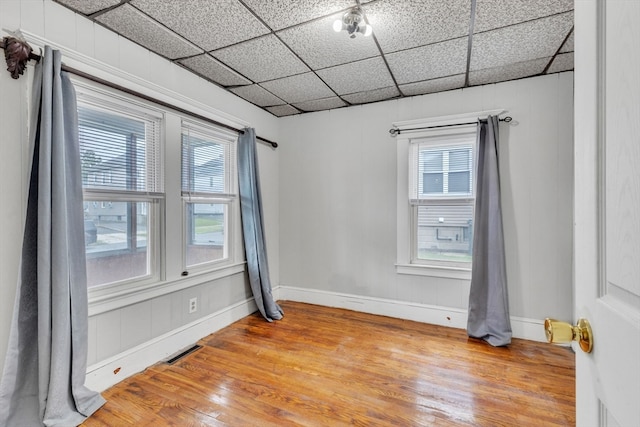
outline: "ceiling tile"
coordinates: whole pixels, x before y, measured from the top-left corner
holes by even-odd
[[[510,80],[542,74],[572,70],[574,43],[574,0],[295,0],[53,0],[104,25],[119,34],[169,59],[277,116],[282,116],[408,96],[444,91],[464,87],[468,61],[470,66],[469,85],[475,85]],[[352,40],[346,32],[334,33],[333,22],[357,4],[361,4],[367,20],[373,26],[373,37],[358,35]],[[467,58],[471,6],[476,3],[471,57]]]
[[[480,32],[515,24],[535,19],[568,11],[573,10],[574,6],[574,0],[538,0],[534,1],[528,0],[477,0],[476,7],[476,14],[474,28],[474,32]]]
[[[568,53],[565,53],[557,55],[551,64],[551,65],[547,71],[547,74],[565,71],[574,70],[574,55],[573,51]]]
[[[218,59],[254,81],[259,82],[270,80],[310,71],[308,67],[301,61],[274,35],[268,35],[219,50],[212,53]]]
[[[286,105],[267,107],[266,108],[268,111],[275,115],[279,117],[292,115],[300,113],[300,111],[290,105],[286,104]]]
[[[120,3],[120,0],[55,0],[59,3],[67,6],[75,10],[88,15]]]
[[[457,75],[435,79],[402,85],[400,85],[400,89],[405,96],[412,96],[444,91],[461,88],[465,86],[465,74],[461,74]]]
[[[252,82],[219,62],[207,54],[204,54],[178,61],[185,66],[208,79],[209,79],[223,86],[249,85]]]
[[[574,37],[575,31],[572,31],[570,35],[565,42],[560,51],[560,53],[564,53],[573,52],[574,50]]]
[[[553,56],[561,45],[573,25],[573,11],[563,14],[515,25],[499,29],[473,35],[473,41],[470,70],[476,70],[502,66],[512,63],[516,63],[541,58]]]
[[[321,70],[316,73],[339,95],[366,91],[394,85],[393,80],[381,56],[368,59]]]
[[[303,102],[294,104],[295,107],[303,111],[318,111],[331,109],[343,107],[347,105],[344,101],[337,97],[329,97],[331,98],[320,99]]]
[[[429,45],[408,50],[397,52],[386,56],[388,62],[392,72],[399,84],[408,83],[464,73],[466,68],[468,41],[468,37],[464,37],[448,41]]]
[[[542,73],[551,59],[551,57],[511,64],[506,65],[494,68],[490,68],[477,71],[471,71],[469,74],[469,81],[470,85],[479,85],[504,81],[533,76]]]
[[[310,100],[330,97],[335,94],[312,72],[261,83],[263,87],[280,98],[290,103],[301,102]]]
[[[341,13],[332,16],[278,32],[277,35],[304,61],[313,69],[318,69],[337,65],[375,56],[379,54],[373,37],[365,37],[360,34],[353,39],[344,31],[337,33],[333,30],[332,23],[343,15]]]
[[[132,4],[205,50],[209,51],[266,34],[270,31],[246,8],[236,0],[218,0],[214,1],[206,0],[132,0]]]
[[[195,55],[203,52],[200,49],[186,41],[165,28],[127,3],[101,15],[95,19],[102,23],[116,32],[159,54],[172,59]]]
[[[373,33],[377,39],[384,53],[388,53],[464,36],[469,34],[471,0],[426,0],[420,1],[390,0],[373,3],[363,8],[366,17],[373,28]]]
[[[271,29],[278,30],[324,16],[355,6],[354,0],[297,0],[292,8],[292,0],[244,0],[244,3],[263,19]]]
[[[251,85],[249,86],[243,86],[230,89],[232,92],[252,103],[262,107],[269,106],[273,106],[285,104],[285,102],[258,85]]]
[[[369,90],[364,92],[355,93],[343,96],[342,98],[348,102],[352,104],[360,104],[373,102],[385,100],[394,98],[399,96],[400,94],[395,86],[390,86],[392,87],[387,87],[373,90]]]

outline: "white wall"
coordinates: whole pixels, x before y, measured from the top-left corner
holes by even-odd
[[[278,122],[275,117],[158,56],[49,0],[0,0],[0,29],[23,30],[33,40],[45,42],[63,51],[63,60],[69,65],[149,94],[217,119],[255,127],[258,135],[278,141]],[[202,327],[224,324],[211,320],[212,316],[231,322],[231,313],[242,313],[238,306],[246,303],[250,293],[244,273],[215,280],[195,283],[192,287],[144,301],[120,309],[107,311],[91,316],[89,320],[89,365],[96,366],[121,354],[129,353],[143,345],[180,333],[190,326],[204,336],[208,332]],[[3,366],[17,280],[29,166],[27,124],[29,74],[14,81],[3,68],[0,75],[0,171],[3,175],[0,185],[0,371]],[[259,143],[259,157],[271,274],[273,283],[279,282],[278,209],[278,152]],[[199,311],[195,314],[187,314],[187,300],[193,296],[199,296]],[[173,340],[171,345],[187,345],[178,340]],[[127,373],[127,366],[122,366],[122,373]],[[32,64],[27,73],[32,73]],[[159,351],[168,351],[166,346]]]
[[[418,304],[438,308],[452,308],[455,314],[467,309],[470,281],[396,274],[396,142],[388,133],[392,122],[502,108],[515,120],[509,125],[501,124],[500,166],[509,294],[512,317],[541,321],[546,316],[572,320],[572,304],[573,73],[563,73],[361,106],[289,117],[281,119],[280,200],[281,296],[298,299],[334,301],[329,295],[350,295],[351,308],[358,309],[372,300],[379,306],[392,301],[397,314]],[[541,326],[538,335],[545,337]]]

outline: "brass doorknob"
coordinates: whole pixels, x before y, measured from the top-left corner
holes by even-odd
[[[582,318],[579,319],[576,326],[572,326],[571,324],[546,317],[544,325],[546,338],[549,343],[568,343],[572,341],[577,341],[580,347],[584,352],[589,353],[592,351],[593,345],[593,334],[589,323],[586,319]]]

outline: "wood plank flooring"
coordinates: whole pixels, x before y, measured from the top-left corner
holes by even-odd
[[[344,310],[291,302],[280,302],[285,314],[284,320],[268,323],[255,313],[201,340],[202,348],[171,364],[157,364],[105,391],[106,404],[82,426],[341,426],[575,426],[575,402],[574,355],[569,348],[516,339],[508,348],[494,348],[481,341],[467,338],[466,331]]]

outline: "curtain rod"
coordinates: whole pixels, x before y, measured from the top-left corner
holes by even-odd
[[[469,122],[465,123],[459,123],[440,125],[429,126],[423,127],[404,129],[393,128],[389,130],[390,136],[395,137],[403,132],[421,130],[439,128],[459,126],[477,124],[477,122]],[[512,117],[506,116],[507,117],[497,119],[500,121],[508,123],[512,121]]]
[[[75,75],[120,91],[170,109],[186,115],[192,116],[211,124],[239,133],[244,133],[243,130],[226,124],[158,99],[79,70],[62,64],[62,70]],[[41,56],[32,52],[32,48],[25,42],[15,37],[4,37],[0,46],[5,52],[5,58],[8,66],[7,70],[11,73],[12,78],[17,79],[23,73],[26,66],[26,62],[30,60],[40,61]],[[274,149],[278,147],[277,143],[256,135],[256,139],[264,143],[271,145]]]

